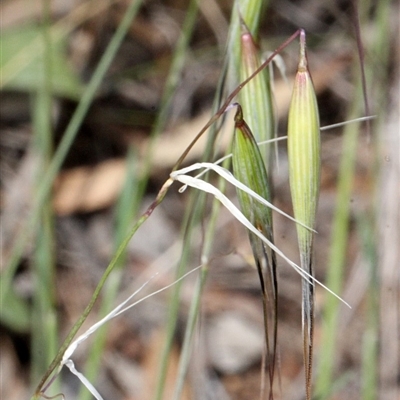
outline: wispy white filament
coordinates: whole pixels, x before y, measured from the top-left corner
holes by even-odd
[[[345,304],[350,308],[352,307],[331,290],[292,261],[278,248],[271,242],[258,230],[254,226],[234,204],[217,188],[211,184],[195,177],[187,175],[185,173],[202,168],[208,168],[217,172],[223,170],[227,173],[219,174],[236,186],[236,183],[241,183],[235,179],[231,173],[223,168],[210,163],[196,163],[190,166],[174,172],[170,174],[171,179],[181,182],[186,186],[190,186],[211,194],[223,204],[237,220],[258,237],[280,256],[301,275],[301,277],[311,283],[317,283]],[[252,195],[250,189],[247,188],[246,192]],[[274,205],[272,209],[277,209]]]
[[[295,219],[278,208],[248,187],[234,177],[232,173],[226,169],[218,165],[213,164],[215,163],[201,162],[203,163],[196,163],[188,167],[175,171],[170,175],[172,179],[180,180],[178,176],[186,175],[186,173],[195,170],[202,168],[206,168],[208,170],[212,170],[214,171],[226,180],[241,190],[247,193],[258,201],[289,219],[297,223],[310,230],[315,232],[314,230],[300,222]],[[198,179],[199,175],[192,179],[197,179],[198,181],[205,182]]]
[[[110,320],[119,315],[122,308],[137,294],[158,274],[155,274],[138,289],[125,300],[116,307],[102,319],[90,327],[87,331],[80,335],[77,339],[72,342],[66,350],[63,357],[61,362],[61,366],[65,364],[70,358],[75,351],[78,346],[83,342],[92,334],[103,325]],[[143,300],[139,300],[136,304]]]
[[[190,274],[201,268],[203,266],[201,265],[191,270],[170,284],[145,296],[144,297],[129,305],[126,304],[145,287],[157,274],[154,275],[138,289],[103,318],[92,326],[69,345],[64,354],[57,373],[59,373],[63,366],[67,366],[74,375],[76,375],[83,384],[93,395],[98,400],[104,400],[98,392],[82,373],[77,371],[71,358],[77,347],[99,328],[107,322],[147,299],[165,290],[182,280]]]
[[[79,377],[78,378],[83,384],[93,395],[97,400],[104,400],[100,394],[84,375],[78,371],[76,369],[72,360],[66,360],[65,364],[75,376]]]

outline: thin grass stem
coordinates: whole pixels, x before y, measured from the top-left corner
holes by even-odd
[[[52,205],[50,196],[48,196],[40,213],[40,222],[34,239],[36,243],[34,254],[34,271],[36,288],[34,292],[31,321],[32,325],[31,330],[32,365],[31,374],[31,383],[34,384],[38,381],[57,351],[58,345],[57,314],[55,308],[55,289],[54,225]],[[51,82],[52,72],[52,62],[51,55],[52,43],[50,33],[50,0],[43,0],[42,36],[44,51],[42,74],[39,78],[42,82],[37,93],[33,94],[32,103],[34,134],[34,151],[37,155],[39,162],[36,179],[39,185],[42,176],[45,172],[51,159],[53,150],[51,121],[52,99],[52,86]],[[46,337],[47,346],[43,346],[43,337]]]
[[[348,227],[350,212],[349,206],[350,202],[354,172],[355,155],[357,148],[359,129],[359,124],[352,124],[345,127],[343,139],[343,153],[340,165],[337,192],[336,208],[333,221],[330,250],[329,254],[326,284],[336,293],[340,294],[343,286],[343,278],[346,261],[346,253],[349,231]],[[328,297],[325,302],[321,342],[323,345],[320,350],[320,359],[318,365],[318,373],[315,386],[315,392],[319,399],[327,399],[330,394],[332,385],[336,360],[335,353],[337,337],[337,330],[339,314],[339,305],[332,297]],[[350,118],[354,118],[354,116],[359,114],[359,102],[355,101],[352,107]]]
[[[103,55],[66,129],[61,141],[45,174],[38,189],[31,215],[26,222],[11,252],[7,267],[5,271],[1,276],[1,285],[3,289],[0,294],[0,304],[4,304],[4,299],[8,296],[11,286],[11,281],[22,255],[25,246],[33,230],[38,223],[40,211],[46,198],[49,194],[54,180],[75,138],[85,116],[107,71],[129,28],[132,20],[138,11],[141,1],[135,1],[130,4],[122,20]]]

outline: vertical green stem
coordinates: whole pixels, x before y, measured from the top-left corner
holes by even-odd
[[[217,220],[220,208],[220,202],[214,199],[210,219],[210,223],[205,234],[205,241],[202,248],[201,257],[202,262],[204,263],[194,291],[193,298],[189,312],[189,316],[186,328],[185,333],[178,370],[178,374],[173,400],[180,400],[190,359],[192,340],[197,323],[203,289],[207,279],[209,267],[208,262],[212,248]],[[226,183],[220,178],[220,190],[223,191]],[[229,161],[225,163],[227,167]]]
[[[129,225],[136,215],[142,196],[142,192],[138,189],[139,183],[134,171],[137,165],[137,161],[133,151],[130,151],[127,157],[127,171],[125,185],[120,199],[117,206],[115,242],[115,248],[116,250],[129,231]],[[104,350],[108,329],[108,324],[106,324],[95,333],[92,338],[93,343],[91,347],[85,367],[84,376],[94,385],[96,385],[100,363]],[[114,271],[110,276],[105,286],[100,308],[99,313],[100,318],[104,317],[112,307],[116,296],[117,296],[123,274],[122,268],[125,266],[126,252],[124,251],[117,263]],[[87,388],[82,385],[78,397],[81,400],[87,400],[91,399],[91,395]]]
[[[165,383],[168,367],[169,355],[171,351],[177,322],[180,298],[180,293],[182,281],[179,281],[175,286],[169,303],[168,310],[166,333],[165,343],[161,355],[161,361],[159,369],[155,397],[156,400],[161,400],[163,395]],[[200,219],[202,214],[202,210],[204,206],[205,197],[202,192],[201,195],[191,196],[182,226],[183,226],[183,248],[181,258],[178,265],[176,273],[176,279],[180,278],[185,272],[189,260],[192,238],[194,227]]]
[[[346,266],[346,258],[349,230],[350,205],[351,201],[352,189],[359,132],[359,124],[352,124],[346,126],[343,137],[342,152],[337,189],[336,209],[334,215],[332,231],[332,236],[328,261],[328,266],[326,284],[332,291],[339,295],[342,291],[344,270]],[[320,358],[318,366],[318,373],[315,391],[319,399],[327,399],[331,392],[335,366],[337,361],[335,355],[340,304],[337,299],[332,296],[327,296],[323,314],[321,341],[322,345],[320,352]],[[359,113],[360,108],[359,93],[359,89],[356,92],[356,99],[353,104],[350,118],[355,118]]]
[[[34,276],[35,288],[32,309],[32,335],[31,339],[32,357],[31,382],[35,383],[45,371],[57,351],[57,327],[55,305],[55,271],[54,248],[54,225],[51,199],[48,195],[40,212],[40,220],[35,237],[36,244],[34,254]],[[53,148],[52,143],[51,113],[52,103],[52,44],[50,34],[50,0],[43,0],[43,14],[42,29],[44,48],[41,79],[41,84],[32,101],[35,138],[35,145],[34,149],[40,162],[36,179],[39,183],[51,160]]]
[[[367,313],[366,322],[366,328],[362,340],[362,360],[361,371],[362,377],[361,400],[373,400],[377,398],[378,366],[377,362],[378,350],[379,322],[379,288],[378,271],[377,267],[378,263],[375,238],[377,237],[375,230],[375,223],[374,219],[367,216],[360,216],[359,220],[358,229],[363,247],[363,253],[366,265],[368,267],[369,279],[368,290],[366,294],[366,309]]]
[[[40,211],[46,199],[49,194],[54,180],[71,146],[101,83],[123,39],[128,31],[132,21],[138,10],[141,4],[141,0],[136,1],[132,1],[115,33],[103,55],[66,129],[62,139],[39,185],[36,198],[33,207],[32,214],[24,226],[11,252],[6,271],[1,276],[1,286],[3,290],[0,293],[0,304],[2,304],[9,293],[12,279],[22,255],[25,246],[32,232],[39,220]]]

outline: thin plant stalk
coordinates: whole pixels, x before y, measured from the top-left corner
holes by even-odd
[[[153,149],[159,135],[165,127],[169,113],[169,105],[179,81],[184,63],[185,55],[190,39],[192,35],[197,14],[197,1],[192,0],[191,4],[188,8],[186,17],[182,27],[182,33],[177,44],[169,73],[166,82],[161,102],[161,110],[158,114],[154,127],[150,135],[150,140],[146,155],[143,159],[144,163],[143,172],[140,180],[137,180],[137,184],[130,197],[130,204],[125,201],[121,206],[132,207],[132,198],[135,198],[135,204],[138,206],[146,188],[152,160]],[[95,344],[91,356],[90,367],[91,373],[87,369],[85,374],[92,382],[96,375],[97,365],[99,365],[101,350],[105,342],[106,326],[99,333],[99,342]],[[101,313],[106,313],[116,294],[122,274],[118,272],[118,276],[109,277],[113,280],[107,285],[107,289],[105,295],[108,300],[103,302]],[[125,215],[119,219],[121,223],[132,220],[128,215],[134,216],[131,211],[127,216],[125,210],[120,210]],[[122,231],[116,236],[122,239],[117,239],[117,247],[126,233],[126,228],[121,227]],[[82,387],[80,398],[82,400],[88,399],[89,393]],[[123,259],[120,260],[121,266],[123,265]],[[132,186],[127,182],[128,188]]]
[[[162,353],[158,380],[155,395],[155,400],[161,400],[163,394],[168,364],[168,359],[172,346],[172,342],[176,326],[177,317],[179,302],[179,294],[182,286],[178,284],[174,288],[169,308],[167,331],[165,344]],[[184,218],[183,229],[183,252],[177,270],[177,278],[184,273],[186,264],[189,256],[186,249],[190,248],[191,242],[192,231],[202,215],[205,203],[205,197],[203,193],[198,196],[192,195],[189,201],[189,206]],[[223,88],[229,87],[226,82],[226,75],[223,71],[216,94],[214,101],[214,110],[220,108],[209,122],[200,132],[186,151],[178,161],[174,169],[178,169],[182,161],[200,136],[220,117],[230,102],[226,101],[223,108],[220,107],[221,100],[219,96],[223,93]],[[236,51],[237,47],[236,36],[238,39],[240,32],[239,16],[237,12],[239,9],[239,2],[235,2],[230,29],[227,50],[227,54]],[[253,28],[257,30],[259,19],[259,8],[262,3],[258,0],[247,0],[240,3],[240,12],[248,16]],[[204,154],[203,159],[210,159],[214,151],[214,144],[218,128],[213,127],[210,133]],[[183,359],[181,365],[181,376],[178,381],[175,396],[179,396],[183,383],[182,379],[186,369],[185,362]],[[190,329],[194,329],[194,326],[198,310],[193,304],[192,326],[189,325],[186,340],[190,341],[191,335]],[[225,61],[224,72],[233,61],[239,63],[239,53],[236,57],[226,57]],[[199,284],[197,295],[194,301],[198,301],[197,296],[201,296],[202,284]],[[235,85],[238,80],[234,79]],[[231,99],[235,96],[232,94]]]
[[[362,338],[361,388],[360,399],[365,400],[372,400],[380,397],[378,393],[379,383],[379,357],[379,266],[378,253],[379,245],[376,239],[378,231],[378,221],[376,204],[371,203],[370,212],[359,216],[358,230],[362,245],[361,250],[368,269],[369,282],[366,294],[366,312],[365,331]],[[377,71],[372,68],[370,64],[365,63],[364,58],[361,27],[357,25],[357,44],[360,55],[360,66],[362,70],[362,83],[365,113],[369,113],[369,89],[374,95],[374,99],[379,106],[379,111],[386,110],[387,104],[387,74],[383,73],[388,67],[389,46],[387,46],[387,37],[390,37],[390,2],[382,1],[377,5],[376,18],[377,33],[376,38],[367,48],[368,53],[373,53],[379,63],[381,69]],[[380,112],[378,120],[372,124],[368,123],[366,127],[368,140],[373,140],[373,147],[375,158],[369,173],[374,186],[372,190],[376,199],[382,188],[378,188],[379,150],[377,137],[379,137],[378,132],[383,132],[378,127],[385,117],[385,112]],[[371,1],[356,3],[359,9],[355,9],[354,14],[358,13],[361,26],[367,26],[371,7]],[[367,87],[367,82],[378,82],[375,88]],[[372,138],[371,133],[376,133]]]
[[[333,220],[330,249],[329,251],[326,284],[336,293],[340,294],[343,286],[344,272],[346,261],[346,254],[349,232],[350,204],[354,175],[355,159],[358,143],[359,125],[357,122],[356,124],[346,125],[344,131],[342,149],[342,156],[339,169],[339,179],[337,187],[337,192],[336,207]],[[323,321],[321,337],[322,346],[320,352],[318,367],[318,373],[315,386],[315,393],[322,399],[327,399],[331,392],[332,384],[334,380],[334,368],[336,364],[336,352],[337,330],[339,314],[339,305],[331,296],[327,296],[323,313]],[[349,118],[357,116],[360,110],[359,101],[355,101]]]
[[[375,226],[375,222],[372,217],[360,216],[359,226],[358,230],[360,234],[363,246],[362,246],[365,262],[368,268],[369,276],[369,283],[366,295],[367,314],[366,327],[362,340],[362,346],[361,385],[362,385],[360,398],[363,400],[373,400],[377,398],[378,390],[378,348],[379,326],[379,288],[378,269],[377,244],[375,241],[376,233],[374,232]]]
[[[141,191],[137,190],[138,186],[138,178],[135,173],[137,165],[137,159],[133,151],[129,151],[127,157],[127,170],[124,188],[122,192],[117,206],[116,217],[115,247],[116,250],[128,232],[130,223],[137,214],[138,209],[141,199]],[[94,336],[93,343],[88,353],[88,356],[84,370],[84,376],[95,385],[95,379],[98,375],[98,371],[106,340],[107,330],[107,325],[104,325]],[[104,289],[99,314],[101,316],[106,315],[114,302],[118,292],[123,274],[122,270],[125,265],[126,259],[126,250],[121,255],[114,271],[110,276]],[[90,394],[82,385],[78,398],[81,400],[89,400]]]
[[[31,380],[32,384],[36,383],[44,372],[56,353],[58,345],[57,332],[57,320],[55,306],[55,270],[54,247],[54,226],[52,205],[50,195],[46,200],[40,214],[41,223],[38,227],[35,237],[36,244],[34,255],[34,280],[36,287],[33,298],[32,313],[32,337],[31,341],[32,351],[32,359]],[[33,95],[32,103],[35,138],[34,150],[40,160],[40,164],[36,178],[39,183],[51,159],[53,149],[52,140],[51,114],[52,96],[51,78],[52,74],[51,55],[52,44],[49,30],[50,22],[50,0],[43,0],[43,9],[42,36],[45,50],[43,59],[42,82],[37,93]],[[46,337],[46,346],[43,346],[43,337]]]
[[[52,25],[49,30],[52,38],[53,44],[65,37],[78,26],[99,13],[103,12],[105,8],[109,7],[109,0],[90,0],[76,5],[70,13]],[[20,73],[23,69],[46,51],[42,38],[38,35],[29,42],[6,63],[1,67],[0,71],[2,79],[0,81],[0,89],[2,89]],[[92,7],[95,2],[96,7]]]
[[[200,275],[197,280],[191,304],[187,323],[179,362],[177,375],[174,392],[171,400],[178,400],[181,398],[192,350],[193,337],[197,324],[203,290],[207,279],[209,266],[207,264],[203,264]]]
[[[157,384],[154,399],[161,400],[164,392],[165,383],[168,367],[169,356],[172,348],[179,308],[181,286],[182,282],[178,282],[173,291],[169,302],[168,309],[165,343],[161,355],[161,361],[158,372]],[[185,214],[183,222],[183,229],[182,233],[183,237],[183,245],[181,257],[176,270],[176,277],[182,276],[185,272],[189,260],[192,237],[194,231],[193,227],[198,223],[202,216],[201,207],[205,199],[205,195],[197,197],[193,196],[189,199],[187,212]]]
[[[206,283],[209,269],[209,258],[212,250],[216,226],[221,204],[216,200],[214,200],[208,226],[204,236],[204,241],[202,245],[201,255],[202,265],[201,273],[198,278],[190,309],[180,358],[179,362],[177,379],[172,400],[180,400],[190,360],[193,337],[198,319],[198,315],[200,311],[201,299],[205,283]],[[224,191],[225,183],[224,179],[219,179],[219,187],[221,191]],[[225,165],[227,168],[231,161],[225,161]]]
[[[397,315],[397,322],[400,315],[399,296],[400,286],[398,278],[396,287],[396,273],[398,277],[397,256],[390,253],[395,251],[391,243],[398,243],[400,219],[398,210],[396,218],[396,199],[400,197],[400,191],[398,185],[396,190],[396,176],[382,168],[381,146],[392,136],[393,140],[396,136],[396,129],[392,129],[392,134],[388,133],[387,125],[391,108],[396,109],[396,104],[390,105],[388,91],[400,91],[397,83],[397,88],[391,89],[389,82],[390,72],[391,47],[388,43],[388,38],[392,38],[392,12],[394,5],[390,0],[384,0],[377,3],[375,11],[375,18],[377,29],[374,39],[368,46],[367,51],[373,58],[380,61],[372,67],[367,68],[367,81],[375,103],[378,107],[380,116],[373,125],[372,138],[374,144],[375,160],[373,173],[374,183],[374,193],[376,201],[374,212],[375,221],[374,233],[380,230],[385,232],[379,241],[374,241],[376,252],[387,257],[377,258],[376,269],[371,269],[372,278],[368,292],[368,311],[367,330],[364,340],[362,399],[384,398],[391,389],[390,382],[395,386],[396,378],[400,372],[400,357],[399,346],[400,324],[396,323],[392,315]],[[397,131],[397,147],[394,139],[390,145],[394,161],[399,153],[399,136]],[[392,230],[387,230],[385,221],[389,222],[398,221],[397,231],[394,223]],[[376,286],[381,288],[380,298],[376,299]],[[371,8],[367,8],[362,4],[364,17]],[[381,349],[380,343],[387,343],[385,352]],[[393,206],[388,206],[386,196],[393,199],[388,202]],[[392,171],[396,171],[396,162],[394,162]],[[397,67],[397,82],[399,82],[399,71]],[[400,396],[400,389],[397,389],[397,395]],[[379,220],[381,227],[377,226]],[[399,106],[397,99],[397,111]],[[397,157],[397,167],[399,162]]]
[[[268,5],[268,1],[262,0],[236,0],[232,8],[232,12],[229,29],[227,49],[229,56],[226,61],[227,69],[226,89],[229,91],[241,81],[240,75],[241,53],[241,49],[239,45],[242,31],[242,23],[244,23],[253,37],[257,37],[261,20]]]
[[[161,188],[155,200],[148,208],[144,214],[140,217],[119,247],[99,282],[88,305],[67,336],[53,361],[39,383],[31,400],[37,400],[44,394],[43,391],[48,385],[48,381],[52,373],[60,364],[66,350],[69,346],[77,332],[84,322],[92,309],[97,298],[107,279],[117,264],[118,260],[125,250],[129,242],[138,229],[150,216],[158,205],[162,202],[173,181],[172,179],[168,179]],[[289,44],[298,36],[299,32],[297,31],[272,53],[270,57],[247,79],[238,86],[228,97],[225,102],[196,136],[178,160],[173,170],[178,169],[180,165],[199,138],[209,127],[213,125],[226,109],[231,101],[250,80],[266,67],[275,55]],[[48,175],[48,179],[56,173],[52,169]],[[132,8],[129,8],[127,14],[134,16]],[[57,167],[57,163],[53,160],[53,169]],[[46,194],[45,186],[43,186],[42,195]],[[111,47],[115,50],[116,42],[111,41],[115,45]],[[80,113],[84,113],[84,106]],[[125,30],[121,32],[117,30],[121,35]],[[71,132],[72,128],[68,131]]]
[[[103,55],[67,127],[61,141],[45,174],[38,189],[37,196],[34,203],[31,215],[26,222],[11,252],[5,271],[1,276],[0,284],[2,288],[0,295],[0,304],[4,304],[4,301],[8,296],[15,297],[14,292],[10,292],[11,282],[28,240],[33,230],[38,223],[40,211],[52,187],[53,182],[72,144],[92,102],[116,53],[119,48],[122,41],[128,31],[132,21],[139,8],[141,1],[134,1],[129,6],[122,20]]]
[[[54,370],[59,367],[65,352],[70,345],[73,339],[91,311],[107,279],[118,263],[120,258],[124,253],[127,246],[133,236],[140,227],[152,214],[155,209],[163,200],[172,182],[170,179],[164,184],[153,203],[149,206],[144,214],[139,218],[121,244],[113,257],[94,291],[90,301],[78,320],[71,329],[52,362],[39,383],[34,394],[31,399],[36,400],[42,397],[44,389],[48,386],[48,382]]]
[[[360,123],[353,125],[347,125],[344,130],[342,158],[340,165],[337,192],[336,208],[333,221],[332,236],[328,262],[327,283],[335,292],[340,293],[343,285],[346,260],[347,241],[349,234],[350,210],[349,206],[352,193],[352,186],[355,174],[355,162],[357,151]],[[324,321],[321,338],[323,345],[320,353],[319,372],[316,383],[316,392],[321,399],[328,399],[331,393],[334,380],[335,367],[337,360],[335,356],[336,351],[337,329],[339,314],[339,305],[331,298],[327,298],[323,314]],[[353,14],[356,21],[355,25],[360,62],[361,78],[355,66],[355,96],[348,116],[352,117],[359,114],[363,103],[366,112],[368,112],[368,96],[366,90],[366,79],[379,81],[381,85],[384,80],[372,76],[369,70],[365,72],[364,61],[364,51],[362,46],[357,5],[362,3],[355,2]],[[370,337],[375,328],[369,325],[364,340],[364,356],[362,364],[363,377],[365,377],[362,398],[369,399],[371,394],[376,392],[376,370],[373,366],[377,361],[377,343]],[[368,304],[372,307],[368,310],[370,314],[371,324],[375,323],[376,305],[371,297],[376,290],[374,279],[372,279]],[[383,42],[379,42],[377,53],[385,53],[386,45],[382,47]],[[367,3],[365,3],[364,18],[369,11]],[[380,104],[386,98],[386,94],[376,101]],[[379,35],[385,43],[388,35]],[[387,5],[382,2],[379,6],[386,7]]]

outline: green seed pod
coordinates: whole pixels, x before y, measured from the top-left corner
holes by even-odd
[[[237,103],[237,111],[235,117],[235,132],[233,144],[232,155],[233,170],[236,178],[255,192],[270,202],[269,181],[264,162],[256,141],[248,125],[243,119],[242,107]],[[247,193],[239,190],[238,195],[243,214],[254,224],[257,223],[272,227],[272,211],[261,204]]]
[[[290,183],[295,219],[312,228],[315,224],[315,218],[319,194],[320,176],[320,126],[317,102],[314,87],[308,70],[305,49],[305,36],[302,30],[300,60],[295,80],[289,112],[288,129],[288,148]],[[300,248],[305,251],[311,246],[313,235],[311,231],[297,224],[297,229]]]
[[[277,290],[276,257],[275,252],[253,233],[248,233],[259,276],[263,300],[263,305],[268,368],[270,385],[270,393],[272,395],[276,355],[277,333]],[[232,156],[233,171],[236,178],[269,202],[271,197],[267,172],[257,143],[251,132],[249,127],[244,120],[241,106],[237,103],[237,111],[235,117],[235,131],[233,143]],[[238,190],[239,202],[243,213],[247,218],[269,241],[273,243],[273,235],[272,214],[271,210],[260,203],[247,193]]]
[[[257,75],[241,90],[239,100],[246,112],[246,120],[257,141],[265,141],[273,138],[275,130],[275,123],[273,101],[269,70],[267,67]],[[259,49],[247,27],[242,22],[241,49],[240,81],[245,81],[261,64]],[[267,169],[270,164],[270,146],[267,144],[262,152]]]
[[[288,151],[290,187],[295,219],[309,227],[314,228],[319,194],[320,178],[320,127],[318,109],[315,92],[307,64],[305,45],[305,34],[302,29],[300,36],[300,59],[294,85],[289,112],[288,129]],[[313,341],[314,299],[314,285],[303,278],[303,334],[306,381],[306,396],[307,400],[311,399],[312,359]],[[313,276],[313,261],[312,257],[313,241],[313,232],[298,224],[296,224],[300,254],[301,267]]]

